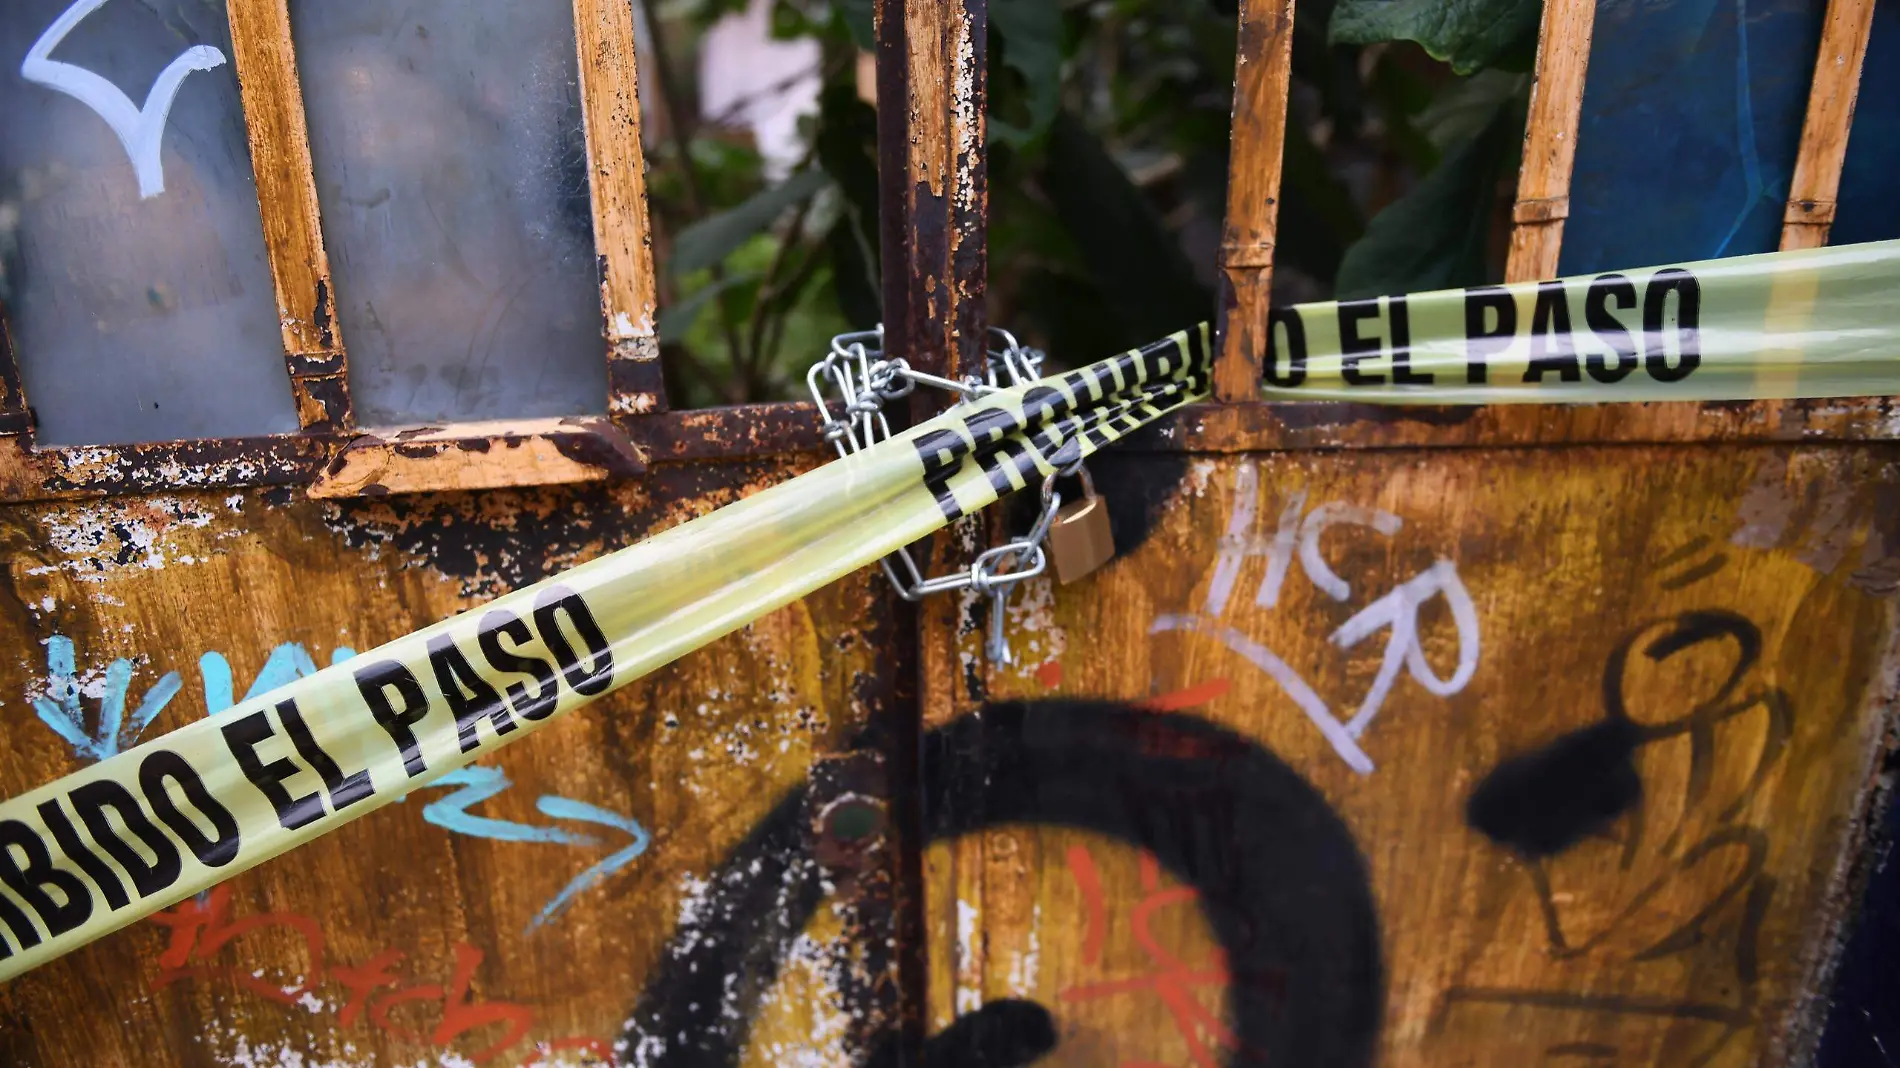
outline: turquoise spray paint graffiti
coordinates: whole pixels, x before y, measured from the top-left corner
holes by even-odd
[[[49,676],[45,694],[31,699],[38,717],[72,747],[77,757],[90,761],[105,759],[134,743],[183,688],[178,672],[167,672],[146,693],[128,720],[124,712],[134,668],[130,659],[114,659],[103,672],[98,721],[89,730],[80,697],[89,686],[77,672],[74,642],[57,633],[46,641]],[[603,845],[606,839],[557,827],[525,824],[476,815],[468,810],[503,793],[514,784],[499,767],[476,765],[451,771],[422,789],[454,787],[454,791],[423,806],[423,819],[452,833],[499,841],[593,848]],[[552,819],[598,825],[620,831],[630,842],[589,866],[568,882],[529,922],[528,932],[544,926],[569,908],[577,897],[646,852],[652,837],[637,820],[573,798],[549,794],[537,798],[536,809]],[[243,695],[246,702],[319,670],[313,657],[301,643],[287,642],[275,646]],[[207,716],[222,712],[237,704],[234,674],[226,655],[212,649],[198,659]],[[341,645],[331,652],[331,666],[356,656],[355,649]]]
[[[85,687],[76,671],[75,648],[70,638],[55,634],[47,640],[48,681],[45,695],[30,698],[38,718],[71,746],[76,756],[85,761],[99,761],[118,754],[126,746],[135,742],[183,687],[177,672],[166,673],[148,690],[127,721],[124,713],[134,669],[130,659],[115,659],[105,668],[99,700],[100,710],[96,723],[89,729],[81,699]]]

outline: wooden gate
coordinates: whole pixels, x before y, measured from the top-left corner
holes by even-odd
[[[1889,400],[1412,410],[1258,402],[1294,6],[1244,0],[1214,402],[1184,412],[1093,463],[1114,519],[1118,559],[1082,584],[1031,583],[1009,609],[1014,664],[985,658],[980,601],[900,602],[873,571],[852,576],[395,805],[0,988],[0,1047],[8,1064],[202,1065],[1031,1063],[1090,1065],[1783,1064],[1806,1055],[1865,860],[1896,688],[1894,596],[1900,572],[1900,415]],[[809,404],[670,411],[659,375],[630,8],[604,0],[574,0],[572,22],[598,305],[600,410],[547,416],[530,388],[518,409],[363,428],[352,386],[372,413],[404,410],[344,341],[386,330],[337,302],[325,237],[337,233],[307,118],[306,16],[284,0],[229,0],[228,18],[159,77],[237,78],[222,121],[241,124],[281,352],[226,352],[233,361],[283,360],[283,430],[156,443],[99,444],[35,418],[25,386],[86,401],[33,347],[74,311],[13,301],[14,346],[0,344],[1,788],[10,796],[256,693],[811,468],[826,457]],[[879,0],[877,68],[886,345],[916,367],[954,375],[981,357],[985,325],[984,0]],[[1592,8],[1585,0],[1548,4],[1510,256],[1513,279],[1549,276],[1560,244]],[[138,231],[147,183],[213,182],[188,154],[98,158],[56,174],[26,210],[22,261],[72,236]],[[1833,0],[1783,245],[1823,242],[1872,3]],[[47,1],[7,16],[22,47],[101,6]],[[79,293],[117,292],[88,273],[136,240],[115,238],[57,261]],[[939,566],[961,564],[1004,520],[967,519],[929,547]],[[241,283],[215,280],[149,298],[160,310],[240,299]],[[81,78],[42,65],[73,120],[99,121]],[[140,355],[136,321],[103,347],[130,366]],[[82,212],[73,190],[118,190]]]

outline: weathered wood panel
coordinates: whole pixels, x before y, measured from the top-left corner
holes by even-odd
[[[952,708],[932,709],[934,734],[962,745],[933,764],[932,1029],[976,1013],[1063,1065],[1367,1064],[1432,1066],[1784,1064],[1810,1037],[1811,1009],[1844,914],[1870,793],[1893,719],[1895,594],[1900,585],[1900,453],[1889,446],[1657,447],[1106,457],[1095,473],[1117,515],[1123,557],[1077,586],[1032,585],[1010,611],[1021,664],[997,671],[982,660],[979,612],[960,621],[969,698],[988,698],[983,732],[959,731]],[[1060,703],[1081,696],[1148,704],[1150,713]]]
[[[883,1023],[865,988],[883,977],[881,795],[875,762],[819,758],[847,751],[890,714],[890,597],[868,572],[835,584],[608,698],[485,762],[129,929],[0,987],[0,1063],[26,1065],[596,1064],[628,1049],[650,1064],[726,1063],[696,1049],[732,1046],[756,1065],[849,1060]],[[1,513],[0,656],[0,790],[17,794],[137,739],[162,733],[344,650],[369,647],[798,472],[809,459],[656,468],[641,480],[604,487],[311,502],[284,490],[154,496],[20,507]],[[826,844],[837,805],[873,818],[868,840]],[[723,939],[748,950],[699,976],[691,971]],[[783,918],[778,940],[732,937],[762,916]]]

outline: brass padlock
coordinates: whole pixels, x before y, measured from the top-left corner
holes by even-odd
[[[1112,558],[1115,550],[1106,503],[1096,492],[1087,468],[1079,470],[1085,496],[1079,501],[1062,504],[1048,531],[1048,544],[1056,578],[1061,585],[1074,582],[1097,570]]]

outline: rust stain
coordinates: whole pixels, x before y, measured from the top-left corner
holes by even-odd
[[[327,351],[333,349],[336,344],[330,286],[327,275],[319,275],[315,281],[315,295],[312,314],[312,322],[317,332],[320,346]]]
[[[460,424],[448,428],[429,426],[362,434],[337,454],[308,492],[314,499],[358,495],[374,484],[387,494],[447,489],[464,490],[509,486],[565,484],[637,476],[646,470],[645,454],[614,425],[603,419],[566,418],[534,421]]]
[[[639,480],[558,487],[406,495],[372,483],[353,497],[324,501],[323,523],[349,546],[369,551],[373,559],[391,552],[402,569],[423,568],[458,583],[463,596],[492,596],[536,581],[791,477],[807,465],[795,459],[725,464],[659,465]],[[595,516],[613,516],[612,523],[596,521]]]

